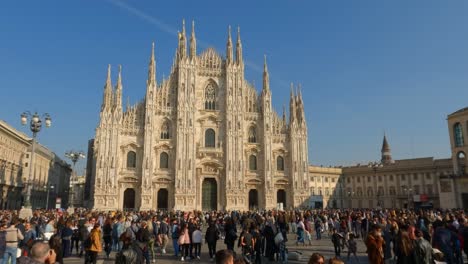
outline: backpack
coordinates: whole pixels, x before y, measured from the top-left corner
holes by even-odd
[[[90,248],[92,244],[92,241],[91,236],[89,236],[84,240],[83,245],[83,247],[86,249]]]

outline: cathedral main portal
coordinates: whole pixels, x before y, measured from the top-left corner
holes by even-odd
[[[135,208],[135,191],[133,188],[129,188],[124,191],[123,208],[125,210],[134,210]]]
[[[203,180],[202,187],[202,208],[204,211],[208,211],[217,210],[217,183],[215,179],[213,178],[206,178]]]

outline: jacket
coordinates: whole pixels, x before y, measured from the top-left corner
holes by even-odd
[[[374,237],[374,236],[370,234],[367,238],[365,243],[367,247],[367,252],[369,260],[369,263],[376,264],[384,264],[383,252],[384,240],[380,237]]]
[[[86,250],[97,252],[101,252],[102,250],[101,234],[101,230],[99,229],[93,229],[90,234],[91,244],[91,246]]]
[[[14,247],[14,248],[18,247],[18,242],[24,239],[24,237],[20,230],[13,226],[14,225],[11,226],[5,230],[6,234],[6,246],[9,247]]]

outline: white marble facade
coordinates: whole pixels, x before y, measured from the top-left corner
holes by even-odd
[[[272,107],[268,68],[265,60],[261,93],[245,80],[241,38],[238,30],[236,43],[232,42],[230,28],[228,32],[225,58],[212,48],[197,54],[194,24],[188,42],[184,24],[178,38],[178,45],[170,75],[158,84],[156,80],[156,62],[153,45],[149,66],[145,98],[133,106],[122,107],[122,76],[120,68],[116,86],[112,86],[110,65],[105,85],[99,125],[96,130],[94,149],[93,184],[94,209],[110,210],[132,208],[143,210],[162,208],[181,210],[222,210],[258,208],[276,208],[279,201],[287,208],[304,206],[309,196],[307,127],[301,93],[291,88],[289,118],[284,112],[280,117]]]

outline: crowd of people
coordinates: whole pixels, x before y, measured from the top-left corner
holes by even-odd
[[[123,212],[119,211],[103,212],[77,209],[73,214],[57,210],[53,211],[35,210],[32,219],[19,219],[17,211],[0,211],[0,254],[2,263],[64,263],[64,259],[73,256],[82,257],[84,263],[96,263],[98,256],[102,254],[106,258],[110,258],[111,252],[115,252],[115,263],[155,263],[160,255],[173,256],[174,260],[185,261],[202,259],[202,251],[207,252],[210,260],[220,264],[219,252],[224,252],[222,256],[233,254],[238,256],[231,260],[240,263],[285,262],[301,254],[299,245],[312,248],[312,240],[329,239],[336,255],[326,263],[342,263],[351,259],[355,263],[360,263],[357,254],[357,239],[362,239],[365,245],[369,264],[394,263],[434,263],[434,261],[444,261],[449,264],[463,264],[464,254],[468,256],[468,222],[464,210],[452,210],[448,211],[436,210],[417,211],[411,210],[384,210],[344,209],[239,212],[157,211]],[[310,259],[309,263],[325,263],[325,258],[316,252]],[[295,251],[289,250],[287,245],[295,245],[299,250]],[[218,247],[220,239],[225,246],[221,251]],[[347,257],[340,256],[346,248]],[[288,238],[296,240],[288,243]]]

